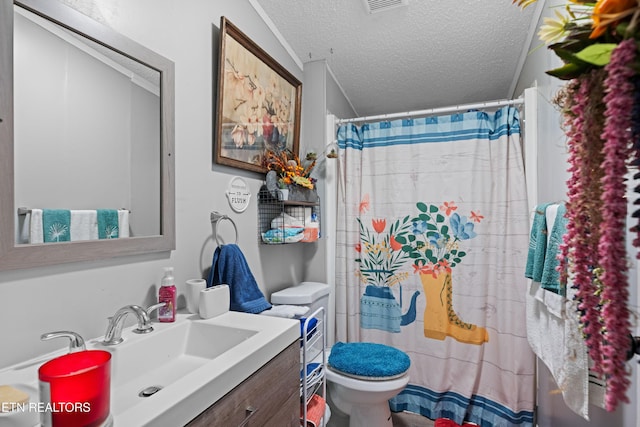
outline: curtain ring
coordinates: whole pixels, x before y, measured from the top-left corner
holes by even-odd
[[[235,233],[235,245],[238,241],[238,232],[237,227],[235,223],[228,215],[220,213],[216,211],[212,211],[210,217],[212,225],[214,225],[214,235],[216,242],[218,246],[223,246],[220,242],[219,237],[217,230],[217,226],[220,221],[225,220],[230,221],[234,229]]]

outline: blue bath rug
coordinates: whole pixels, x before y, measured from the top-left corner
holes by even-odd
[[[360,342],[348,343],[338,342],[332,347],[328,362],[329,366],[337,370],[348,374],[369,377],[389,377],[398,375],[407,371],[410,365],[410,359],[408,355],[402,351],[390,346],[374,343]]]

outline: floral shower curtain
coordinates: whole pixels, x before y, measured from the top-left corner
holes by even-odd
[[[338,215],[336,277],[337,340],[348,342],[378,342],[402,349],[411,357],[410,382],[407,388],[390,402],[394,411],[408,410],[432,418],[447,417],[462,425],[463,420],[486,426],[532,426],[535,389],[534,357],[526,339],[525,310],[526,280],[524,276],[529,227],[518,109],[505,107],[493,113],[475,111],[447,116],[368,123],[358,127],[353,124],[342,125],[337,131],[342,166]]]

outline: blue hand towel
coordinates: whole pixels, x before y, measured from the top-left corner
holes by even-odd
[[[310,377],[314,370],[315,370],[319,367],[321,366],[319,365],[321,364],[313,362],[315,363],[308,363],[307,365],[306,374],[307,378],[309,375]],[[302,368],[300,372],[301,378],[302,379],[303,379],[305,375],[305,370],[303,369]]]
[[[69,210],[53,209],[43,209],[42,215],[44,238],[44,242],[66,242],[70,241],[70,223],[71,214]]]
[[[316,318],[309,318],[307,323],[307,318],[303,317],[299,319],[300,321],[300,337],[302,338],[304,335],[304,326],[306,322],[307,324],[307,341],[308,341],[312,338],[316,331],[317,322]],[[303,345],[302,341],[300,345]]]
[[[349,374],[368,377],[388,377],[401,374],[408,370],[410,366],[410,358],[406,353],[396,348],[381,344],[365,342],[356,342],[352,343],[336,342],[332,348],[328,361],[329,366],[339,371]]]
[[[563,242],[563,236],[566,232],[566,228],[568,221],[565,216],[566,210],[564,205],[560,204],[557,209],[557,213],[550,233],[548,246],[546,252],[541,283],[542,288],[556,293],[562,295],[566,295],[566,290],[560,283],[560,272],[556,270],[560,262],[557,258],[560,246]]]
[[[98,235],[98,239],[110,239],[119,237],[119,230],[118,211],[114,209],[97,209]]]
[[[542,278],[547,242],[546,208],[551,204],[547,203],[536,207],[531,229],[528,254],[526,265],[525,276],[535,281],[540,282]]]
[[[264,297],[258,286],[256,281],[250,270],[246,260],[243,254],[237,245],[233,244],[226,244],[216,248],[213,258],[211,270],[208,277],[207,283],[207,287],[222,284],[228,284],[230,292],[230,310],[251,313],[259,313],[272,307]]]

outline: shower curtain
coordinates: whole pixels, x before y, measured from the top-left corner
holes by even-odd
[[[476,111],[445,116],[340,126],[337,131],[340,150],[340,176],[337,229],[336,290],[336,340],[346,342],[375,342],[390,345],[405,351],[411,357],[410,382],[404,391],[390,402],[393,411],[407,410],[432,418],[449,418],[460,424],[465,420],[484,426],[532,426],[535,390],[534,358],[526,338],[525,311],[526,280],[524,274],[528,244],[528,212],[518,110],[510,106],[492,113]]]

